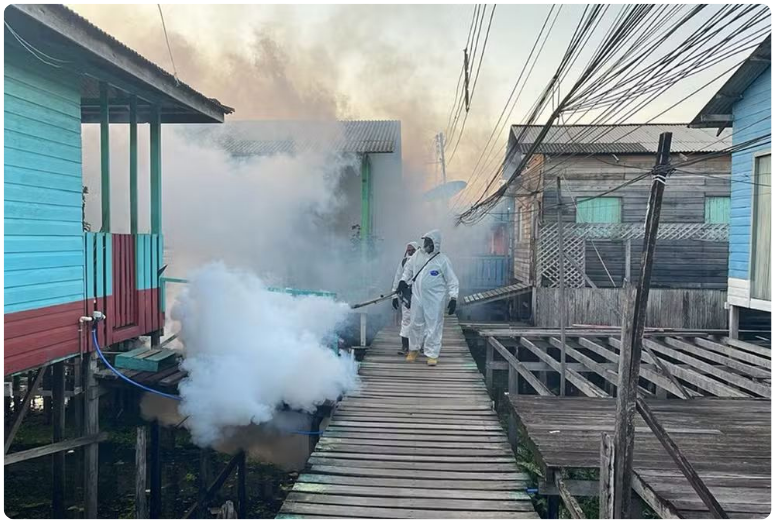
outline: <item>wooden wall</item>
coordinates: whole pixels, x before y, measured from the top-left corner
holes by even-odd
[[[647,327],[663,327],[701,329],[726,329],[728,314],[724,307],[727,292],[723,290],[689,289],[652,289],[649,298],[646,323]],[[615,310],[622,311],[623,302],[623,289],[608,289],[576,288],[566,290],[566,297],[568,325],[578,324],[621,325]],[[559,290],[554,288],[537,287],[534,316],[535,325],[539,327],[559,327]]]
[[[530,194],[542,187],[542,175],[543,155],[536,155],[531,161],[516,188],[511,190],[510,195],[514,200],[514,228],[512,236],[513,275],[516,280],[525,283],[533,283],[535,276],[534,272],[536,259],[535,244],[542,194]]]

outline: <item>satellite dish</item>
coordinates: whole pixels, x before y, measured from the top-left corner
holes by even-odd
[[[464,189],[468,184],[464,181],[451,181],[436,187],[426,192],[423,196],[424,201],[428,201],[448,200]]]

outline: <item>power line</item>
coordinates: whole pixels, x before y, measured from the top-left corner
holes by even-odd
[[[169,56],[172,64],[173,70],[173,76],[178,86],[180,83],[177,72],[169,40],[161,4],[157,4],[157,5],[161,20],[166,43],[168,50]]]

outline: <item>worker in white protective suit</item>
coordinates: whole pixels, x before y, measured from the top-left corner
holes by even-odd
[[[397,352],[405,356],[409,350],[409,341],[410,309],[396,297],[392,301],[392,305],[395,310],[401,310],[401,324],[400,335],[402,343],[402,348]],[[394,277],[392,289],[395,292],[402,277],[405,265],[412,255],[416,252],[419,247],[419,242],[409,242],[406,246],[405,252],[403,258],[398,266]]]
[[[433,230],[422,237],[423,245],[405,264],[403,275],[397,287],[403,298],[409,295],[409,284],[413,283],[411,287],[410,323],[409,334],[409,353],[405,359],[410,362],[415,361],[423,344],[428,366],[437,365],[441,347],[445,308],[450,315],[455,312],[459,289],[459,283],[447,256],[441,252],[441,234],[439,230]]]

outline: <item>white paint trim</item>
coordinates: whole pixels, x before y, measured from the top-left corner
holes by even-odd
[[[763,300],[755,299],[751,299],[749,308],[762,311],[771,312],[771,302]]]

